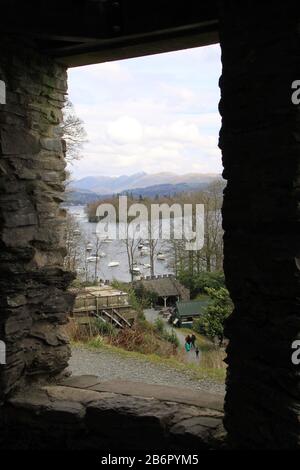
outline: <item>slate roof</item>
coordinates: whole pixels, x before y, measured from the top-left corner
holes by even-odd
[[[209,303],[209,299],[203,299],[205,300],[193,301],[181,301],[176,303],[176,312],[178,317],[190,317],[199,316],[202,314]]]
[[[144,279],[137,282],[142,284],[145,289],[150,292],[155,292],[159,297],[163,297],[178,296],[184,300],[189,300],[190,296],[189,289],[185,288],[180,282],[173,277],[167,277],[169,278],[148,279]]]

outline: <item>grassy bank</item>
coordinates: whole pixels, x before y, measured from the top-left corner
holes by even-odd
[[[187,328],[180,328],[178,330],[186,335],[193,333],[196,337],[196,343],[201,351],[201,365],[204,369],[215,370],[217,375],[219,374],[225,377],[226,369],[226,365],[224,361],[226,354],[224,349],[219,347],[212,343],[209,339],[204,336],[199,334],[192,330]]]
[[[189,335],[194,334],[196,337],[196,342],[201,350],[202,351],[210,351],[216,348],[215,347],[214,345],[209,339],[202,335],[189,328],[178,328],[174,331],[179,331],[185,335]]]
[[[199,363],[187,362],[187,356],[176,335],[177,331],[184,335],[191,334],[191,330],[183,328],[178,329],[174,329],[175,335],[166,330],[164,322],[158,320],[155,324],[151,324],[140,315],[134,327],[121,330],[116,329],[110,324],[91,318],[86,318],[78,320],[71,319],[65,331],[68,335],[73,346],[98,350],[105,350],[112,353],[117,354],[121,357],[131,358],[160,365],[187,373],[197,379],[203,379],[208,378],[218,382],[224,382],[226,370],[225,362],[223,362],[225,355],[224,350],[217,347],[210,341],[202,335],[195,333],[197,344],[201,351],[201,359]],[[84,319],[84,324],[80,323]]]
[[[165,357],[154,353],[150,354],[146,354],[134,351],[129,351],[119,347],[109,344],[104,337],[98,336],[85,341],[71,341],[72,347],[81,347],[96,351],[104,351],[119,355],[122,358],[129,358],[163,366],[169,368],[173,368],[181,372],[188,373],[192,378],[200,380],[201,379],[210,379],[219,383],[224,383],[226,370],[225,368],[218,368],[210,367],[207,361],[201,365],[186,363],[181,361],[180,357],[175,356]]]

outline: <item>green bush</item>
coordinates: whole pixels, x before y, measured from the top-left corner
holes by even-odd
[[[164,339],[172,344],[178,348],[180,344],[177,336],[173,331],[170,333],[166,331],[164,331],[162,336],[163,338]]]
[[[182,284],[186,287],[190,289],[191,297],[194,298],[199,294],[205,293],[207,288],[211,288],[216,289],[225,288],[225,280],[223,271],[205,272],[200,272],[199,274],[195,274],[191,275],[188,271],[184,271],[179,274],[178,278]]]
[[[171,333],[165,329],[165,324],[163,320],[159,318],[157,318],[154,323],[154,330],[158,333],[161,338],[178,347],[180,343],[179,342],[177,335],[172,331]]]
[[[161,338],[169,342],[177,347],[180,345],[177,335],[172,331],[171,333],[165,329],[165,324],[163,320],[159,318],[157,318],[154,323],[154,327],[155,331],[159,334]]]
[[[105,336],[113,336],[117,334],[116,329],[109,323],[99,318],[95,319],[95,325],[99,334]]]
[[[112,282],[112,286],[117,289],[128,293],[129,299],[130,304],[135,311],[137,312],[140,319],[144,319],[144,315],[143,310],[145,308],[142,301],[137,296],[135,290],[132,286],[132,285],[128,283],[125,283],[115,280]]]
[[[157,318],[154,323],[154,325],[155,331],[156,331],[161,334],[163,333],[165,329],[165,325],[163,320],[159,318]]]
[[[139,283],[134,286],[134,291],[138,300],[141,302],[144,308],[151,307],[151,306],[156,304],[157,302],[158,297],[156,293],[154,292],[150,292],[146,290],[142,283]]]
[[[201,317],[193,322],[193,329],[198,333],[203,334],[211,339],[218,338],[220,345],[224,338],[224,324],[227,317],[232,313],[233,305],[227,289],[223,288],[218,289],[210,288],[206,288],[206,292],[211,297],[211,301]]]
[[[155,326],[144,318],[140,318],[142,319],[139,319],[138,326],[139,324],[140,328],[147,332],[151,332],[155,331]]]

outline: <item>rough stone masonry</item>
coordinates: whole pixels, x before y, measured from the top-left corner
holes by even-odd
[[[299,366],[292,363],[292,343],[300,336],[300,274],[298,261],[300,250],[299,202],[300,196],[300,107],[292,104],[292,82],[300,77],[299,2],[222,2],[220,39],[223,69],[220,81],[222,126],[220,137],[224,168],[224,176],[228,181],[224,196],[223,214],[225,277],[235,308],[227,324],[226,334],[229,338],[228,357],[227,393],[225,403],[225,423],[232,445],[244,448],[295,448],[300,445],[299,392]]]
[[[45,379],[58,374],[66,367],[70,354],[68,341],[61,330],[74,299],[66,291],[72,278],[71,274],[62,270],[62,261],[65,254],[63,231],[66,213],[59,208],[63,198],[65,176],[64,149],[59,127],[67,86],[66,69],[38,53],[30,42],[11,39],[0,37],[0,78],[6,85],[6,104],[0,105],[0,300],[0,339],[5,342],[7,350],[6,366],[0,366],[0,391],[2,398],[22,382],[28,382],[36,378]]]

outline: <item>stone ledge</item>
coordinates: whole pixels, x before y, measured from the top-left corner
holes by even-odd
[[[196,392],[187,388],[143,383],[141,382],[118,380],[108,381],[102,381],[99,377],[91,375],[85,375],[83,376],[73,376],[62,381],[61,385],[88,389],[100,392],[111,392],[124,395],[154,398],[163,401],[171,401],[219,411],[223,411],[224,401],[224,396],[201,391]]]
[[[210,398],[207,393],[202,399],[199,391],[199,405],[178,402],[172,398],[178,399],[179,388],[165,387],[139,384],[134,391],[135,383],[113,382],[91,385],[95,380],[92,376],[84,377],[66,379],[67,385],[49,385],[38,388],[28,388],[13,396],[1,411],[3,419],[3,430],[1,430],[0,448],[13,449],[17,448],[36,449],[82,449],[99,450],[112,449],[116,450],[183,449],[217,449],[224,446],[225,434],[222,423],[223,413],[218,409],[215,396]],[[113,390],[118,386],[122,387],[121,394]],[[79,388],[78,383],[89,385],[87,388]],[[94,390],[101,387],[107,390]],[[147,389],[150,396],[145,396]],[[214,407],[210,408],[210,402]]]

